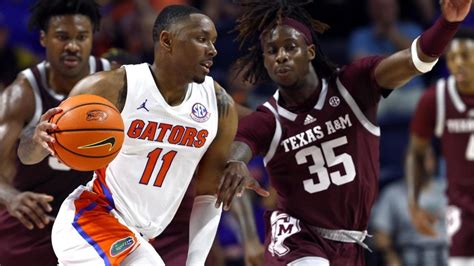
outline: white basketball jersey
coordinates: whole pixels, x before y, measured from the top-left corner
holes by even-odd
[[[218,122],[218,111],[213,79],[208,76],[202,84],[193,83],[189,84],[185,98],[179,106],[169,106],[162,96],[155,82],[148,64],[144,63],[137,65],[125,65],[127,84],[127,95],[125,105],[121,114],[125,125],[125,139],[121,151],[105,170],[105,178],[96,173],[93,183],[94,187],[101,184],[104,194],[128,225],[134,227],[146,237],[153,238],[160,234],[173,218],[201,159],[217,134]]]

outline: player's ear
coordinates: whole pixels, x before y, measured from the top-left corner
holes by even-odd
[[[40,45],[41,43],[42,47],[46,47],[45,41],[46,37],[46,32],[42,30],[40,32]]]
[[[316,46],[313,44],[309,45],[307,47],[308,58],[310,59],[310,61],[314,59],[316,55]]]
[[[171,51],[172,41],[172,36],[171,32],[163,30],[160,34],[159,39],[160,46],[167,50],[167,51]]]

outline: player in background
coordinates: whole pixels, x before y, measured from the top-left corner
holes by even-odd
[[[34,265],[41,261],[42,265],[57,265],[57,259],[51,246],[51,235],[52,223],[63,200],[78,186],[90,180],[92,173],[79,172],[70,169],[50,155],[36,165],[24,165],[17,158],[16,150],[21,133],[32,132],[45,111],[56,106],[64,99],[79,80],[92,73],[109,69],[110,63],[106,60],[91,56],[93,33],[99,28],[100,16],[98,4],[92,0],[40,0],[32,5],[30,23],[31,27],[40,30],[40,41],[46,52],[46,60],[21,72],[13,83],[0,94],[0,204],[4,207],[0,211],[0,265]]]
[[[231,154],[217,198],[228,207],[235,194],[246,188],[261,190],[260,186],[249,176],[246,164],[254,155],[262,154],[271,179],[271,184],[277,191],[277,209],[267,214],[267,220],[265,265],[364,265],[364,242],[371,209],[377,194],[379,170],[379,129],[376,125],[376,111],[379,100],[414,77],[431,69],[457,30],[459,24],[470,10],[471,1],[442,0],[441,4],[442,16],[412,44],[412,49],[403,50],[387,57],[374,56],[361,59],[339,69],[335,68],[325,57],[319,46],[318,36],[327,26],[312,18],[302,6],[309,1],[288,1],[243,1],[244,12],[239,21],[238,28],[243,47],[250,47],[250,52],[240,59],[240,68],[246,78],[252,82],[272,81],[279,85],[275,95],[249,116],[240,121],[236,139],[232,145]]]
[[[76,85],[70,95],[87,94],[99,95],[114,103],[121,112],[126,127],[126,137],[119,155],[106,168],[97,170],[92,181],[74,191],[63,203],[53,228],[52,239],[54,250],[61,264],[140,264],[163,265],[163,260],[147,241],[158,236],[171,221],[197,168],[196,198],[193,205],[189,224],[190,232],[187,265],[203,265],[211,246],[220,217],[221,208],[215,208],[217,187],[237,128],[237,116],[232,99],[208,74],[217,53],[213,44],[217,36],[215,27],[211,20],[199,10],[189,6],[172,5],[163,9],[156,19],[153,30],[154,50],[154,64],[126,65],[116,70],[98,73],[84,79]],[[19,152],[24,163],[35,163],[51,153],[48,143],[55,140],[46,133],[56,127],[47,120],[53,115],[62,111],[59,107],[46,111],[32,136],[23,136]]]
[[[474,242],[474,104],[474,30],[465,28],[460,30],[454,37],[450,44],[446,53],[446,61],[450,74],[448,78],[439,79],[437,83],[425,92],[419,102],[411,126],[411,134],[407,164],[407,174],[409,190],[409,203],[412,220],[415,226],[421,233],[434,236],[435,232],[434,225],[437,221],[435,215],[419,207],[419,195],[422,187],[430,176],[424,164],[420,163],[424,161],[431,147],[432,138],[439,138],[441,146],[441,151],[446,163],[446,171],[448,187],[447,192],[448,201],[447,216],[447,231],[450,238],[450,252],[449,265],[474,265],[474,250],[472,246]]]

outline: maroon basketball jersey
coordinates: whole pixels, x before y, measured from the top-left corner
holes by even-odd
[[[51,224],[42,230],[36,228],[30,231],[15,218],[9,215],[5,208],[0,213],[0,265],[33,265],[41,261],[46,265],[56,265],[57,261],[53,252],[50,239],[51,231]],[[59,162],[53,157],[49,156],[39,163],[34,165],[23,165],[17,157],[17,173],[13,180],[14,187],[20,191],[28,191],[52,195],[55,199],[51,203],[53,210],[48,214],[55,217],[64,199],[77,187],[88,182],[92,177],[92,172],[81,172],[72,170]],[[35,98],[35,113],[31,121],[25,128],[36,126],[41,115],[49,109],[57,106],[67,96],[57,94],[47,86],[46,73],[46,61],[26,70],[21,73],[27,78],[33,90]],[[89,61],[90,73],[111,69],[107,60],[90,56]]]
[[[442,152],[446,162],[446,172],[448,180],[448,196],[450,203],[474,213],[474,196],[472,191],[474,190],[474,96],[461,95],[456,88],[455,80],[452,76],[447,79],[441,79],[437,82],[436,86],[426,91],[420,101],[412,123],[412,132],[417,135],[426,138],[430,138],[434,135],[440,139],[442,147]]]
[[[236,140],[246,142],[255,154],[263,154],[265,164],[270,176],[272,185],[278,192],[278,209],[309,224],[330,229],[366,230],[371,209],[378,189],[379,159],[379,140],[380,130],[375,124],[376,111],[382,90],[376,83],[373,77],[373,70],[381,57],[370,57],[343,68],[339,73],[338,77],[328,81],[320,79],[320,85],[309,109],[289,110],[282,106],[278,91],[270,100],[259,107],[258,111],[240,123]]]

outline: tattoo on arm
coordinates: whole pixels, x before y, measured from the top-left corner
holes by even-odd
[[[227,94],[225,90],[221,88],[218,88],[216,91],[217,102],[219,115],[219,118],[225,117],[228,115],[231,103],[232,103],[232,101],[231,97]]]

